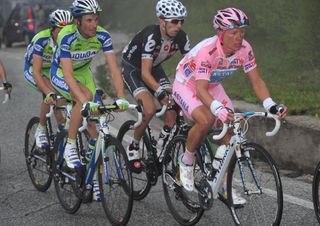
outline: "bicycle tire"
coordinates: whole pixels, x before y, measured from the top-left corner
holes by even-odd
[[[147,150],[151,150],[152,146],[145,131],[143,137],[143,138],[140,142],[140,149],[142,158],[141,159],[141,164],[142,170],[140,173],[136,173],[132,172],[133,190],[133,199],[136,200],[141,200],[145,198],[148,194],[152,186],[151,181],[147,173],[147,167],[146,169],[147,163]],[[128,147],[133,137],[134,129],[132,129],[133,124],[134,126],[135,121],[131,120],[128,120],[121,126],[118,133],[117,138],[120,141],[124,148]]]
[[[36,147],[35,134],[37,128],[40,120],[39,117],[32,117],[28,123],[25,134],[25,146],[24,151],[25,157],[28,173],[34,187],[39,191],[43,192],[47,191],[51,184],[52,180],[52,174],[50,164],[51,166],[51,158],[49,149],[45,150],[44,149],[40,149]],[[49,137],[47,133],[47,138]]]
[[[314,172],[313,182],[312,189],[312,194],[314,209],[316,217],[320,225],[320,204],[319,197],[320,187],[319,189],[320,183],[320,162],[319,162],[316,167],[315,171]]]
[[[189,226],[197,224],[204,213],[204,209],[201,207],[197,193],[191,192],[186,192],[180,184],[179,179],[177,179],[177,175],[179,174],[178,157],[181,154],[185,151],[186,142],[187,140],[186,135],[177,135],[170,141],[164,154],[163,163],[162,182],[163,180],[163,190],[166,202],[171,214],[172,214],[176,221],[182,225]],[[195,168],[199,168],[196,164]]]
[[[68,213],[73,214],[78,211],[81,205],[82,200],[79,196],[78,192],[78,188],[76,182],[67,177],[63,173],[71,174],[76,178],[78,174],[74,171],[69,169],[66,165],[65,161],[62,156],[58,156],[58,153],[63,153],[58,151],[62,148],[65,148],[67,136],[67,131],[63,131],[58,133],[54,146],[53,156],[52,160],[54,180],[55,190],[59,201],[64,210]],[[60,162],[58,162],[58,157],[59,157]],[[59,168],[56,167],[59,165]]]
[[[105,150],[102,151],[99,157],[99,172],[98,176],[99,184],[101,195],[102,205],[106,215],[112,225],[121,226],[127,224],[130,218],[132,210],[133,203],[132,182],[131,172],[129,168],[129,163],[126,152],[120,142],[116,138],[109,136],[104,140],[105,144]]]
[[[242,157],[240,159],[243,164],[243,172],[246,177],[245,185],[247,186],[249,191],[256,192],[250,195],[245,194],[242,181],[241,179],[239,167],[237,167],[237,160],[234,154],[230,163],[227,178],[227,196],[229,205],[233,219],[236,225],[266,225],[279,226],[281,221],[283,208],[283,194],[281,181],[278,170],[274,161],[269,153],[260,145],[253,143],[245,143],[241,145],[241,153]],[[233,204],[232,189],[236,189],[242,197],[246,199],[245,205],[237,206]],[[249,165],[244,153],[249,153],[257,180],[262,190],[259,191],[255,185],[253,174],[248,167]]]

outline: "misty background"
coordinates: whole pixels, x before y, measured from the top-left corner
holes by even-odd
[[[319,117],[320,113],[320,94],[319,90],[320,84],[320,33],[318,28],[320,4],[320,0],[309,0],[305,1],[297,0],[271,0],[267,1],[257,0],[180,0],[187,8],[188,14],[183,29],[189,35],[192,47],[203,39],[215,34],[212,27],[212,19],[218,9],[232,6],[242,9],[249,17],[250,25],[246,30],[246,39],[253,47],[262,76],[269,88],[274,99],[278,102],[285,103],[290,109],[290,114],[306,114]],[[98,0],[103,9],[100,18],[100,24],[111,32],[115,31],[124,33],[131,37],[145,26],[159,22],[155,14],[156,0]],[[259,103],[253,92],[249,81],[241,70],[236,75],[222,82],[231,98],[244,100],[253,103]],[[7,19],[11,9],[19,2],[39,2],[45,5],[46,1],[0,0],[0,14]],[[182,58],[179,53],[173,58],[163,64],[169,76],[174,77],[176,64]],[[51,3],[55,2],[58,8],[67,8],[72,5],[72,0],[49,1]]]

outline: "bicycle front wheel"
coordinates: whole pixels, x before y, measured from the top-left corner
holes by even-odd
[[[163,161],[163,170],[162,174],[163,184],[163,189],[166,202],[169,209],[174,218],[178,222],[182,225],[188,226],[195,225],[200,219],[203,214],[204,210],[201,206],[199,201],[198,194],[194,192],[187,192],[182,186],[180,180],[179,172],[178,157],[185,151],[186,143],[186,135],[178,135],[172,139],[168,145],[165,151]],[[196,163],[195,170],[195,175],[200,172],[200,168]]]
[[[68,168],[64,159],[63,156],[64,149],[66,145],[67,137],[67,131],[63,131],[58,134],[54,146],[54,151],[52,160],[54,180],[55,188],[58,199],[61,205],[66,212],[72,214],[76,212],[81,207],[82,200],[79,196],[79,188],[76,182],[76,178],[78,178],[76,171]]]
[[[279,226],[282,217],[283,205],[283,194],[281,180],[276,166],[274,161],[268,152],[260,145],[252,143],[245,143],[241,145],[241,158],[237,160],[238,159],[234,156],[230,164],[227,179],[227,195],[232,215],[236,225],[242,225]],[[247,200],[243,205],[236,205],[233,200],[237,195]]]
[[[312,194],[313,200],[314,209],[316,217],[320,225],[320,199],[319,201],[320,195],[320,162],[319,162],[315,170],[313,180]]]
[[[152,148],[152,147],[149,141],[148,141],[146,133],[144,133],[143,138],[140,143],[141,163],[142,170],[138,173],[132,172],[133,190],[133,196],[134,200],[141,200],[145,198],[149,192],[151,188],[151,182],[149,174],[148,176],[148,171],[150,171],[148,168],[147,150]],[[124,123],[120,128],[118,133],[117,138],[120,141],[124,148],[128,148],[129,145],[133,137],[134,133],[134,129],[132,128],[135,122],[136,121],[130,120]]]
[[[112,225],[125,225],[129,221],[131,214],[133,202],[132,191],[132,183],[131,172],[130,172],[128,159],[125,151],[122,145],[116,138],[110,136],[105,139],[105,148],[102,152],[99,158],[99,184],[101,193],[102,203],[105,212]]]
[[[40,121],[39,117],[33,117],[29,122],[26,129],[25,136],[25,146],[24,150],[26,162],[27,167],[29,176],[34,186],[38,191],[45,192],[49,188],[51,184],[52,178],[50,163],[51,162],[49,154],[49,150],[44,149],[36,147],[35,133]]]

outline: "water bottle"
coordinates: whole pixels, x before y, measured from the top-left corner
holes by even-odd
[[[212,164],[214,169],[218,170],[220,166],[221,162],[222,159],[225,154],[226,148],[226,146],[224,145],[222,145],[218,147],[216,153]]]

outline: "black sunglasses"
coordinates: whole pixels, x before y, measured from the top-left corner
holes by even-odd
[[[184,19],[178,20],[180,19],[163,19],[167,22],[168,22],[172,23],[176,25],[180,22],[181,22],[181,26],[184,22]]]

